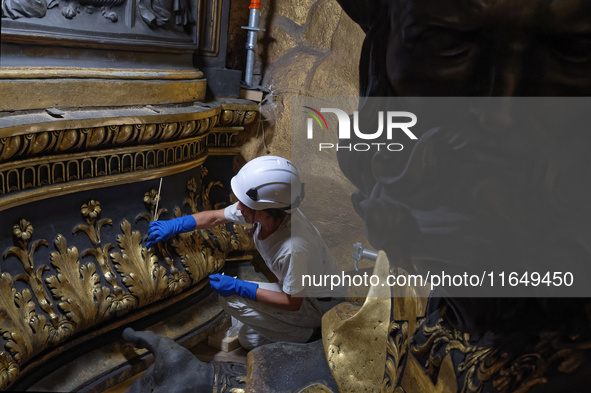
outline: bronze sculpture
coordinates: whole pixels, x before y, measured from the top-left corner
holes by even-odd
[[[547,392],[588,390],[588,383],[589,301],[585,299],[522,298],[518,299],[433,297],[427,302],[416,293],[393,293],[392,301],[377,297],[360,309],[344,306],[323,320],[324,348],[339,391],[426,392]],[[361,59],[361,97],[416,96],[504,97],[511,96],[586,96],[590,84],[589,63],[591,51],[586,34],[589,30],[589,11],[581,1],[472,1],[452,2],[430,1],[355,1],[339,0],[340,4],[367,34]],[[408,161],[393,162],[383,155],[368,156],[343,153],[339,158],[343,171],[359,189],[354,200],[369,226],[370,241],[387,251],[378,258],[378,268],[391,271],[423,250],[419,247],[425,244],[425,225],[412,212],[430,207],[453,206],[454,193],[472,189],[474,178],[466,177],[466,189],[449,191],[447,195],[422,193],[423,188],[413,189],[395,186],[417,185],[429,175],[428,170],[403,172]],[[401,202],[399,208],[407,213],[402,220],[389,220],[383,228],[374,216],[373,204],[381,203],[371,196],[381,194]],[[425,138],[428,147],[444,153],[436,158],[450,162],[453,169],[465,158],[447,153],[463,147],[449,142],[455,135],[434,132]],[[554,227],[580,229],[578,219],[572,221],[573,211],[560,218],[558,213],[548,210],[558,221],[540,226],[549,233]],[[485,111],[490,117],[492,131],[515,130],[502,112]],[[482,230],[482,225],[494,223],[493,239],[497,239],[508,222],[494,217],[483,224],[478,219],[470,229]],[[556,249],[570,251],[578,249],[576,257],[583,260],[589,256],[587,251],[570,240]],[[536,222],[526,223],[538,212],[522,205],[526,217],[515,232],[536,226]],[[356,364],[365,365],[375,360],[372,378],[357,373]],[[536,156],[547,141],[541,140],[541,136],[559,137],[554,134],[542,134],[528,153]],[[574,146],[585,145],[585,138],[567,145],[565,151],[585,153]],[[555,178],[541,190],[552,191],[565,184]],[[582,198],[577,206],[566,206],[588,217]],[[479,204],[468,213],[481,214],[488,207]],[[526,175],[522,173],[511,180],[511,186]],[[526,163],[515,166],[516,170],[525,169]],[[484,121],[478,131],[488,130]],[[586,195],[586,186],[576,189]],[[506,206],[507,200],[500,198],[500,205]],[[379,343],[376,348],[367,344],[375,341]],[[388,317],[386,326],[379,318]],[[355,328],[364,333],[352,335]],[[524,136],[513,135],[515,142]]]
[[[442,129],[423,136],[412,153],[402,159],[378,153],[372,156],[339,151],[341,168],[360,190],[352,199],[368,225],[369,239],[376,247],[385,249],[393,266],[420,266],[421,253],[434,260],[463,264],[461,249],[474,257],[516,247],[502,256],[516,259],[533,252],[524,240],[547,242],[558,229],[585,237],[588,229],[572,216],[576,209],[587,218],[585,206],[572,194],[587,195],[588,190],[571,165],[546,150],[548,140],[563,140],[561,131],[539,128],[538,134],[518,128],[527,121],[510,108],[484,108],[470,132],[482,132],[477,136]],[[419,1],[404,2],[371,1],[361,2],[341,0],[340,5],[367,32],[360,64],[362,97],[400,96],[519,97],[580,97],[588,94],[591,78],[589,63],[590,47],[584,32],[590,29],[588,8],[578,1],[475,1],[449,2]],[[409,329],[408,321],[391,319],[388,358],[391,367],[381,391],[415,391],[408,379],[429,380],[445,391],[512,392],[561,391],[562,382],[569,381],[572,391],[584,391],[587,365],[582,352],[591,330],[585,310],[590,309],[587,298],[458,298],[432,297],[422,315],[417,315],[417,330]],[[545,252],[558,254],[557,262],[589,261],[589,253],[575,251],[578,241],[563,239],[564,245],[537,244]],[[456,232],[445,241],[453,242],[454,250],[436,249],[435,236],[428,220]],[[560,146],[570,155],[584,154],[576,145],[586,144],[585,134],[574,133],[575,142]],[[519,212],[525,217],[488,217],[495,208]],[[558,179],[546,173],[538,183],[526,171],[549,171],[556,168]],[[577,207],[559,208],[553,203],[577,199]],[[516,245],[503,237],[509,230],[523,241]],[[510,176],[499,177],[501,165],[514,171]],[[519,203],[507,195],[509,189],[521,194]],[[396,201],[394,207],[382,207],[383,198]],[[512,141],[512,145],[491,142],[494,137]],[[385,219],[383,209],[403,219]],[[489,190],[489,198],[480,198],[481,187]],[[538,218],[551,216],[557,218],[552,224]],[[543,161],[548,167],[530,169]],[[539,210],[534,210],[532,201],[539,201]],[[415,244],[403,250],[397,244]]]

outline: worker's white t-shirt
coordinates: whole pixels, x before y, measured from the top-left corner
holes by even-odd
[[[313,283],[319,284],[326,275],[341,275],[341,271],[334,261],[326,244],[318,231],[299,209],[296,209],[286,216],[276,231],[263,240],[259,240],[260,226],[254,232],[254,243],[266,264],[279,280],[279,284],[285,294],[294,295],[306,290],[304,296],[321,298],[333,296],[338,296],[336,292],[331,292],[330,288],[308,284]],[[237,208],[237,203],[228,207],[224,210],[225,218],[235,223],[247,224],[241,212]],[[306,279],[307,287],[304,287],[303,275],[310,275],[312,280]]]

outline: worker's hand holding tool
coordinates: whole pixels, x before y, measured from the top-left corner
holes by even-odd
[[[154,221],[150,223],[146,245],[148,248],[155,244],[155,243],[165,241],[169,239],[173,236],[180,233],[190,232],[196,228],[196,220],[190,215],[185,216],[166,221]]]
[[[211,287],[224,297],[236,294],[237,295],[252,300],[256,300],[256,293],[259,286],[257,283],[249,282],[237,279],[230,276],[219,274],[209,275]]]

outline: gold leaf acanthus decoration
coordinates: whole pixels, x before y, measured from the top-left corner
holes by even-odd
[[[158,258],[142,246],[142,238],[139,231],[131,231],[131,224],[125,219],[121,225],[123,235],[117,235],[117,241],[122,253],[114,253],[110,254],[116,270],[123,278],[123,282],[133,296],[138,299],[138,306],[142,307],[155,301],[163,298],[168,295],[168,279],[166,269],[158,263]]]
[[[81,206],[80,211],[84,222],[74,228],[73,233],[82,233],[88,237],[91,247],[81,253],[76,246],[69,246],[65,234],[58,234],[55,239],[49,262],[35,261],[38,249],[49,246],[47,239],[35,239],[33,223],[22,218],[13,228],[14,245],[5,252],[4,258],[15,258],[21,263],[24,272],[15,277],[6,272],[0,274],[0,333],[4,342],[4,350],[0,351],[0,389],[4,389],[14,382],[23,366],[40,352],[64,342],[71,337],[98,324],[183,291],[196,284],[222,267],[228,252],[247,249],[244,228],[236,227],[234,234],[222,226],[209,231],[201,230],[175,236],[169,243],[180,258],[178,268],[166,243],[158,243],[156,252],[143,246],[143,236],[128,220],[123,220],[115,244],[105,242],[101,235],[103,228],[112,225],[112,219],[101,219],[102,209],[99,201],[91,200]],[[152,220],[154,210],[154,191],[149,190],[144,200],[150,214],[140,213],[136,219]],[[189,184],[192,208],[197,209],[197,186]],[[222,185],[212,181],[206,191]],[[209,207],[209,195],[200,196]],[[167,212],[163,207],[158,213]],[[17,281],[23,284],[17,287]]]
[[[66,238],[59,234],[54,244],[57,252],[51,252],[51,260],[57,274],[50,276],[46,280],[54,298],[59,300],[58,307],[68,320],[79,330],[83,330],[93,325],[103,319],[108,319],[111,315],[110,311],[111,300],[110,295],[111,291],[108,287],[100,285],[100,277],[96,270],[96,265],[92,263],[81,264],[77,247],[67,248]]]

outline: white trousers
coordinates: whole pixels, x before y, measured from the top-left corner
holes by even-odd
[[[305,297],[299,310],[295,311],[282,310],[266,304],[235,296],[220,297],[220,304],[227,313],[244,324],[240,330],[238,337],[242,347],[249,350],[264,344],[282,341],[286,342],[303,343],[307,342],[313,334],[315,328],[320,327],[323,314],[337,303],[329,302],[321,302],[313,298]],[[281,288],[276,283],[258,283],[260,288],[281,292]]]

